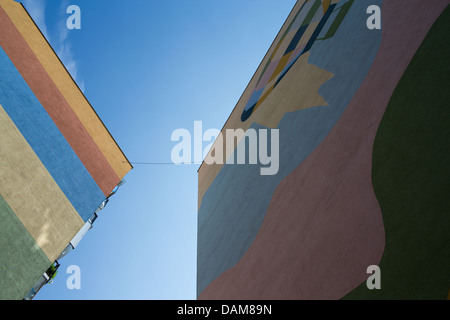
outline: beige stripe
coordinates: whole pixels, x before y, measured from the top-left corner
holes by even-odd
[[[85,223],[81,218],[34,152],[0,104],[0,193],[42,250],[51,262],[55,260]]]
[[[91,106],[75,83],[43,36],[23,8],[21,4],[11,0],[0,0],[0,4],[24,38],[46,71],[52,79],[61,93],[69,104],[107,160],[120,179],[124,177],[132,168],[128,161]]]

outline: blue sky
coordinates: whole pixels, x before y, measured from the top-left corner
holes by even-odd
[[[295,0],[192,0],[186,1],[162,0],[24,0],[24,4],[131,162],[170,162],[171,150],[177,144],[171,141],[171,133],[180,127],[193,131],[194,121],[203,121],[203,130],[211,128],[221,129],[295,3]],[[35,299],[196,299],[197,181],[197,165],[137,165],[125,178],[127,182],[111,200],[77,249],[60,261],[61,266],[54,282],[41,290]],[[81,30],[67,30],[67,7],[72,4],[78,5],[81,10]],[[69,290],[65,284],[69,276],[66,271],[71,264],[81,268],[81,290]]]

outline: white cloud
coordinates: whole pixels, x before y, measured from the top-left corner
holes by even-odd
[[[66,11],[69,4],[69,0],[63,0],[58,9],[59,14],[57,18],[57,22],[52,26],[48,26],[46,22],[46,0],[23,0],[22,2],[29,13],[53,48],[60,59],[63,63],[70,74],[83,92],[85,91],[84,81],[78,71],[78,64],[74,56],[72,49],[72,44],[68,38],[70,30],[67,28],[66,21],[69,16],[67,15]]]
[[[23,0],[22,2],[29,13],[39,28],[46,38],[47,39],[49,39],[45,19],[45,0]]]

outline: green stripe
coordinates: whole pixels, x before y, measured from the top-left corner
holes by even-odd
[[[310,24],[314,16],[318,10],[321,6],[322,4],[321,0],[316,0],[314,4],[309,12],[305,18],[302,24],[302,26]]]
[[[301,12],[308,1],[305,1],[296,14],[289,25],[286,29],[280,40],[277,44],[277,45],[282,42],[290,30],[291,28],[298,16]],[[270,64],[274,55],[275,55],[277,51],[274,51],[270,57],[263,70],[259,78],[255,87],[257,87],[264,74],[266,70]]]
[[[336,17],[328,31],[324,38],[318,39],[316,40],[325,40],[333,37],[339,28],[344,19],[354,2],[354,0],[350,0],[350,1],[344,4],[339,8],[334,11],[339,10],[339,12]]]
[[[52,264],[43,252],[1,195],[0,196],[0,300],[17,300],[22,299],[28,292],[39,278],[48,268]]]

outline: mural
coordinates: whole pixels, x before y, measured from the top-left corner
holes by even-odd
[[[294,63],[303,55],[309,51],[317,40],[325,40],[333,37],[352,5],[354,0],[346,2],[340,7],[336,8],[336,4],[330,4],[332,1],[308,0],[302,6],[288,28],[283,35],[266,64],[253,92],[241,116],[243,122],[247,120],[266,99],[277,86],[291,68]],[[323,38],[318,39],[319,35],[327,23],[331,16],[335,12],[333,21],[329,26],[328,31],[324,34]],[[304,59],[302,63],[308,63]],[[279,54],[284,51],[282,55]]]
[[[200,299],[447,299],[450,285],[450,248],[444,244],[450,242],[450,217],[447,212],[450,174],[445,165],[449,160],[448,85],[448,29],[450,10],[448,0],[428,2],[411,0],[406,7],[402,1],[342,1],[298,1],[224,128],[278,128],[280,132],[280,170],[276,176],[261,176],[257,167],[250,165],[202,165],[199,170],[197,293]],[[370,5],[379,5],[382,11],[382,30],[368,30],[366,10]],[[366,284],[367,268],[373,264],[381,267],[381,290],[369,290]]]

